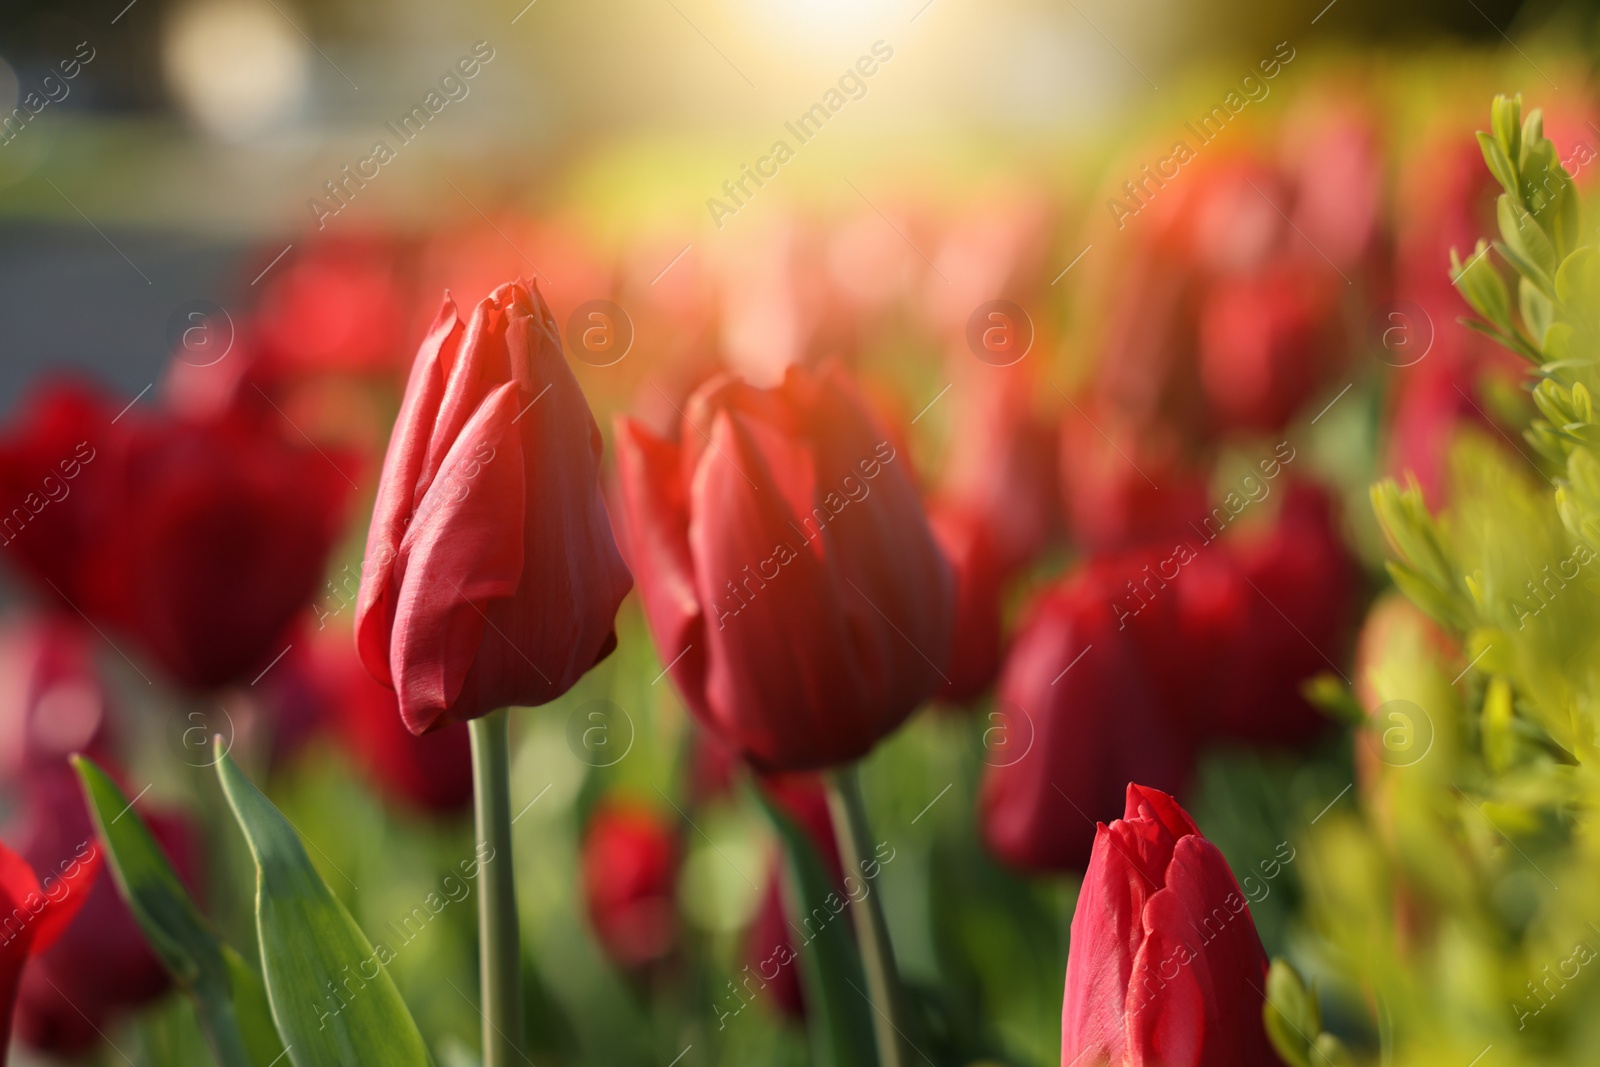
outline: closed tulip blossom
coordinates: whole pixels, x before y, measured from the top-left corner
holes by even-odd
[[[340,469],[314,448],[292,445],[256,420],[233,415],[205,422],[127,408],[126,402],[75,384],[44,389],[25,420],[0,441],[0,538],[16,565],[46,597],[125,637],[172,680],[189,689],[205,690],[253,678],[284,650],[291,621],[313,594],[341,523],[349,484]]]
[[[1170,795],[1144,786],[1129,784],[1123,818],[1097,827],[1093,855],[1073,916],[1063,1012],[1062,1067],[1280,1067],[1262,1024],[1268,962],[1245,898],[1225,859]]]
[[[598,483],[602,441],[585,398],[562,353],[557,327],[546,304],[531,284],[505,284],[480,303],[465,323],[448,295],[417,355],[386,458],[373,516],[356,621],[357,644],[368,671],[398,694],[401,717],[414,734],[509,706],[542,704],[558,697],[615,647],[614,614],[632,582],[615,545]]]
[[[762,770],[802,770],[839,765],[858,759],[900,724],[943,680],[953,624],[953,582],[949,567],[933,537],[905,460],[837,364],[815,373],[792,367],[781,385],[764,391],[727,376],[708,381],[689,400],[679,441],[661,440],[630,419],[618,422],[617,444],[632,553],[656,646],[690,708],[706,725]]]
[[[1120,627],[1109,606],[1122,590],[1122,577],[1139,555],[1093,562],[1041,596],[1026,612],[1001,674],[992,727],[986,731],[985,774],[979,796],[979,821],[986,844],[999,858],[1020,869],[1042,872],[1081,869],[1091,855],[1096,821],[1115,814],[1129,779],[1154,781],[1176,791],[1185,787],[1190,775],[1194,740],[1185,711],[1163,700],[1163,673],[1171,666],[1148,658],[1145,638],[1173,612],[1173,598],[1151,604],[1163,616]]]

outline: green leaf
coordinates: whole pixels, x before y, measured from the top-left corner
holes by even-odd
[[[198,1019],[217,1059],[225,1067],[265,1067],[280,1057],[284,1049],[271,1025],[268,1006],[259,978],[213,931],[192,900],[155,839],[124,793],[103,769],[86,757],[76,756],[72,760],[104,846],[114,882],[149,945],[181,989],[195,1001]]]
[[[273,804],[249,781],[219,746],[217,768],[225,795],[250,848],[257,870],[256,918],[267,993],[273,1016],[294,1067],[342,1067],[353,1064],[383,1064],[387,1067],[428,1067],[432,1061],[420,1033],[384,965],[394,956],[391,949],[373,946],[315,869],[294,829]]]
[[[871,1006],[865,995],[866,982],[858,951],[849,931],[850,921],[840,894],[804,830],[757,787],[751,787],[781,837],[789,860],[785,902],[791,914],[802,916],[800,925],[812,939],[795,948],[802,976],[814,1061],[827,1067],[875,1067],[877,1060]],[[838,912],[827,906],[830,898],[841,903]]]
[[[1491,127],[1494,138],[1509,160],[1517,161],[1522,158],[1521,100],[1520,94],[1514,97],[1497,96],[1491,105]]]
[[[1352,727],[1360,726],[1367,720],[1366,711],[1356,699],[1348,684],[1331,672],[1323,672],[1302,683],[1301,691],[1306,700],[1336,722]]]
[[[1322,1028],[1319,1011],[1314,994],[1307,990],[1300,976],[1288,962],[1281,958],[1273,958],[1267,977],[1266,1001],[1262,1009],[1263,1019],[1269,1039],[1281,1058],[1293,1067],[1312,1067],[1312,1051]]]
[[[1492,324],[1509,333],[1512,329],[1509,292],[1498,272],[1488,260],[1488,246],[1480,240],[1473,254],[1464,264],[1452,250],[1452,281],[1472,308]]]
[[[1485,161],[1494,177],[1507,192],[1514,194],[1518,193],[1516,175],[1511,162],[1501,145],[1489,134],[1478,132],[1477,137]]]

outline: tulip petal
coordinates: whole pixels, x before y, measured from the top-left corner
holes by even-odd
[[[374,678],[393,688],[394,682],[389,666],[389,641],[396,605],[396,590],[392,582],[395,559],[409,519],[420,498],[421,475],[427,456],[428,441],[444,389],[443,365],[459,344],[462,329],[454,301],[447,295],[413,363],[402,406],[390,440],[377,493],[362,571],[355,625],[357,645],[364,665]]]
[[[523,572],[524,459],[521,439],[512,423],[520,393],[513,383],[498,387],[461,430],[417,510],[397,556],[398,588],[390,666],[404,721],[416,735],[448,720],[485,634],[485,604],[515,593]]]
[[[1246,900],[1219,849],[1202,837],[1193,833],[1177,842],[1166,875],[1166,887],[1145,904],[1144,924],[1148,932],[1136,963],[1127,1003],[1129,1040],[1148,1062],[1174,1067],[1274,1067],[1278,1062],[1268,1046],[1261,1014],[1268,965]]]
[[[810,452],[798,444],[783,445],[775,434],[758,446],[741,416],[725,410],[718,414],[690,491],[690,538],[699,597],[717,616],[715,627],[707,620],[709,707],[729,720],[714,724],[743,743],[747,755],[759,764],[799,769],[860,755],[877,735],[865,719],[876,709],[837,706],[863,689],[844,680],[858,676],[834,575],[813,550],[782,493],[751,486],[777,486],[780,466],[786,479],[812,479]],[[832,707],[836,713],[826,724],[818,719],[818,709]],[[767,459],[785,451],[781,464]]]
[[[704,698],[705,666],[704,618],[695,591],[693,565],[688,536],[688,507],[678,475],[681,458],[679,445],[656,437],[634,420],[620,417],[616,422],[614,440],[624,505],[629,518],[629,564],[638,577],[641,601],[663,663],[671,663],[672,677],[689,704],[703,718],[709,717]]]

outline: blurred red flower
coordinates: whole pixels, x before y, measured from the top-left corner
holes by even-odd
[[[329,458],[310,448],[299,448],[242,417],[197,423],[127,407],[83,386],[63,384],[41,390],[21,424],[0,440],[0,498],[11,506],[0,519],[0,535],[18,567],[49,597],[133,642],[178,684],[206,690],[250,677],[281,651],[284,632],[319,582],[327,554],[340,526],[350,484]]]
[[[600,490],[601,436],[581,390],[566,362],[553,316],[534,287],[517,282],[496,289],[463,326],[453,301],[447,298],[417,357],[387,455],[373,515],[356,618],[356,636],[363,662],[375,678],[396,690],[404,723],[415,734],[512,705],[536,705],[558,697],[615,647],[614,615],[632,581],[616,548]]]
[[[1146,658],[1139,628],[1150,621],[1143,617],[1120,626],[1112,605],[1126,595],[1122,581],[1129,559],[1092,561],[1043,594],[1028,608],[1002,672],[993,726],[986,733],[986,770],[979,796],[979,819],[985,842],[998,857],[1019,868],[1038,871],[1078,869],[1088,860],[1097,820],[1114,812],[1129,780],[1154,781],[1177,793],[1187,785],[1191,769],[1192,725],[1164,701],[1155,677],[1171,665]],[[1172,598],[1152,602],[1156,610],[1172,611]]]
[[[934,540],[906,462],[836,363],[815,373],[791,367],[782,385],[765,391],[724,376],[704,385],[689,401],[680,442],[659,439],[630,419],[618,421],[617,446],[632,557],[658,650],[691,709],[705,724],[763,770],[813,769],[855,760],[897,727],[941,682],[953,627],[954,589],[949,567]]]
[[[1000,668],[1003,638],[1001,601],[1006,575],[994,543],[993,527],[983,516],[960,505],[936,499],[928,504],[931,528],[954,573],[956,589],[955,624],[950,654],[937,696],[954,704],[964,704],[976,699],[994,680]]]
[[[622,800],[603,803],[589,820],[584,837],[581,861],[584,891],[591,923],[606,953],[622,968],[636,969],[665,958],[676,944],[678,926],[675,899],[680,847],[672,827],[650,808]]]
[[[1279,1067],[1263,1025],[1262,1007],[1268,963],[1245,898],[1225,859],[1172,797],[1156,789],[1129,784],[1123,818],[1097,827],[1092,858],[1074,912],[1063,1012],[1062,1063],[1190,1065],[1194,1067]]]
[[[269,360],[290,372],[384,374],[400,369],[410,296],[398,263],[401,249],[383,240],[321,242],[293,251],[259,280],[263,290],[255,316],[260,342]]]

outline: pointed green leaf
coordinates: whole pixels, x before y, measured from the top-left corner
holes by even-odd
[[[352,1064],[383,1064],[387,1067],[429,1067],[428,1049],[384,965],[393,955],[385,946],[376,950],[315,869],[291,824],[219,748],[217,767],[225,795],[250,848],[257,870],[256,918],[266,987],[272,1013],[294,1067],[341,1067]]]
[[[72,759],[106,854],[113,880],[151,948],[178,984],[196,1003],[198,1020],[219,1062],[226,1067],[265,1067],[281,1056],[283,1047],[271,1025],[261,981],[214,932],[201,914],[146,825],[117,784],[94,761],[78,755]]]
[[[1477,136],[1485,161],[1494,177],[1504,189],[1513,194],[1517,192],[1517,182],[1512,163],[1499,143],[1489,134],[1478,132]]]
[[[849,931],[850,921],[843,913],[845,904],[803,828],[767,798],[758,787],[752,789],[781,837],[789,860],[785,902],[791,913],[802,916],[800,925],[812,940],[795,946],[805,997],[814,1057],[825,1067],[875,1067],[877,1060],[871,1006],[863,991],[867,988],[859,953]],[[839,904],[838,911],[828,906],[830,897]]]
[[[1266,1031],[1275,1049],[1283,1060],[1294,1067],[1312,1067],[1312,1051],[1317,1037],[1321,1032],[1321,1021],[1315,998],[1292,966],[1282,958],[1273,958],[1267,977],[1267,996],[1262,1011]]]

